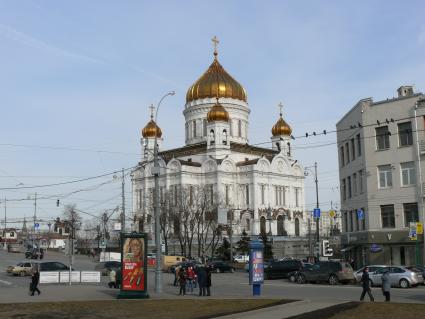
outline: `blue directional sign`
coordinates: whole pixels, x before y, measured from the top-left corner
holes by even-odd
[[[40,224],[39,226],[39,223],[35,223],[34,226],[34,228],[39,228]]]
[[[320,218],[320,214],[321,214],[320,208],[315,208],[313,212],[313,217],[316,218]]]
[[[365,219],[364,218],[364,211],[362,209],[358,209],[357,212],[357,216],[359,220]]]

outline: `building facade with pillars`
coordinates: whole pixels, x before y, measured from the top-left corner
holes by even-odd
[[[293,140],[291,136],[292,130],[283,118],[281,109],[280,115],[270,119],[271,129],[270,147],[260,147],[249,144],[248,134],[250,109],[245,89],[219,64],[217,51],[215,49],[213,61],[206,71],[187,91],[186,102],[182,111],[185,119],[185,145],[175,149],[165,150],[160,147],[164,138],[161,130],[154,120],[152,111],[151,119],[141,132],[142,158],[138,169],[132,174],[133,190],[133,209],[136,221],[144,231],[153,234],[154,228],[153,203],[154,179],[152,174],[154,145],[156,138],[159,149],[160,172],[159,179],[159,197],[162,198],[164,192],[176,192],[183,188],[204,187],[212,193],[216,204],[214,209],[227,212],[227,219],[236,236],[244,231],[250,236],[258,236],[262,231],[277,236],[305,236],[307,231],[306,217],[304,211],[304,174],[300,163],[294,159],[291,148]]]
[[[339,169],[341,194],[342,230],[342,245],[347,258],[354,259],[358,267],[367,264],[392,264],[407,265],[416,264],[417,253],[423,254],[423,236],[419,236],[420,246],[409,238],[409,222],[423,222],[424,216],[423,198],[424,194],[423,180],[425,147],[425,96],[421,93],[415,93],[412,86],[403,86],[398,89],[398,97],[375,102],[372,98],[361,99],[337,124],[337,139],[339,155]],[[359,208],[363,213],[363,217],[358,212]]]

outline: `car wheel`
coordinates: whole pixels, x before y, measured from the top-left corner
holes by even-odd
[[[294,276],[293,274],[289,276],[289,281],[291,282],[295,282],[296,280],[295,274]]]
[[[335,275],[330,275],[329,279],[328,280],[329,284],[332,285],[337,285],[339,281],[337,276]]]
[[[235,269],[233,268],[231,268],[230,272],[233,273],[235,272]]]
[[[218,268],[216,268],[216,273],[220,273],[220,269]]]
[[[297,279],[297,283],[301,284],[305,284],[306,283],[306,279],[304,275],[300,274]]]
[[[399,283],[401,288],[409,288],[410,284],[409,283],[406,279],[401,279]]]
[[[18,274],[22,277],[26,276],[26,272],[24,271],[22,271]]]

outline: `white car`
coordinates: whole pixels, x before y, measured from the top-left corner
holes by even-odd
[[[248,263],[249,261],[249,255],[239,255],[234,257],[234,261],[238,262],[239,263]]]

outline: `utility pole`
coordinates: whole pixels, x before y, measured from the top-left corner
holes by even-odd
[[[4,233],[4,237],[6,236],[7,220],[7,210],[6,197],[4,200]],[[5,251],[7,249],[7,245],[5,241],[4,247]]]
[[[317,260],[319,260],[320,254],[320,245],[319,226],[319,222],[320,218],[318,215],[316,218],[316,233],[317,251]],[[316,195],[316,208],[319,208],[319,204],[318,187],[317,167],[317,162],[315,162],[315,177]]]
[[[36,228],[37,212],[37,193],[35,193],[34,200],[34,208],[33,225],[33,247],[34,247],[36,239]]]
[[[122,168],[122,207],[121,224],[121,232],[125,232],[125,181],[124,168]]]

